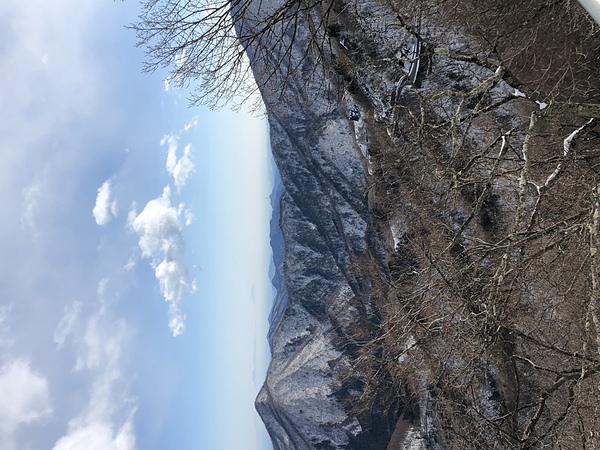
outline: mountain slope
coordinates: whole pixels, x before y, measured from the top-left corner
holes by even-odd
[[[600,201],[598,192],[600,93],[600,37],[580,6],[569,2],[492,2],[355,0],[351,2],[316,3],[283,11],[290,16],[263,41],[256,41],[246,50],[269,112],[272,150],[283,181],[280,224],[284,242],[282,287],[270,334],[273,359],[256,404],[277,449],[524,448],[583,448],[596,446],[600,427],[594,388],[600,368],[596,255]],[[250,4],[240,31],[256,28],[283,4],[275,1]]]

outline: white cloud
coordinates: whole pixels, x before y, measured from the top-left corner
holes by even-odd
[[[106,276],[102,278],[98,284],[97,291],[98,298],[99,298],[102,304],[104,303],[106,299],[107,289],[108,284],[110,280],[110,276]],[[101,310],[101,312],[103,308],[102,306]]]
[[[53,340],[57,345],[58,349],[62,348],[67,338],[73,331],[81,312],[82,306],[81,302],[76,301],[64,309],[64,314],[54,331]]]
[[[184,131],[187,132],[193,128],[197,126],[198,120],[198,116],[194,116],[189,123],[187,123],[184,127]]]
[[[50,400],[47,381],[45,377],[33,371],[28,360],[24,359],[18,359],[4,363],[0,369],[0,417],[0,446],[3,450],[16,448],[15,433],[20,426],[34,423],[47,418],[52,414],[52,408]]]
[[[108,224],[117,214],[117,205],[115,200],[111,198],[111,185],[110,180],[106,180],[98,190],[96,201],[92,212],[97,224],[101,226]]]
[[[36,240],[39,236],[39,231],[36,222],[38,211],[38,204],[41,191],[41,186],[39,181],[37,181],[32,183],[23,190],[23,209],[21,217],[21,222],[25,229],[31,233]]]
[[[133,450],[137,447],[133,424],[133,418],[136,408],[132,399],[127,396],[128,382],[121,373],[123,354],[131,336],[131,331],[124,319],[117,319],[110,313],[106,299],[107,284],[111,281],[105,276],[98,284],[97,291],[101,307],[84,322],[84,327],[75,333],[74,339],[79,348],[74,372],[86,370],[94,375],[94,380],[89,392],[89,400],[82,410],[68,422],[66,434],[56,441],[53,450]],[[68,312],[64,317],[69,317],[73,314]]]
[[[2,305],[0,308],[0,349],[9,348],[14,345],[15,341],[11,335],[8,323],[9,323],[9,315],[12,309],[11,305]]]
[[[177,190],[180,191],[183,187],[188,179],[194,171],[195,167],[192,161],[191,154],[192,146],[189,144],[185,146],[181,158],[177,158],[177,154],[179,137],[176,135],[165,135],[160,142],[160,146],[168,145],[167,153],[166,168],[169,174],[173,177]]]
[[[173,169],[172,173],[177,189],[180,190],[185,184],[187,180],[194,171],[195,168],[191,158],[191,144],[187,144],[184,148],[183,156],[177,161],[177,163]]]
[[[191,210],[188,209],[184,211],[185,224],[186,226],[190,226],[193,222],[195,220],[195,216]]]
[[[135,266],[137,263],[137,261],[135,257],[133,256],[131,256],[123,268],[126,272],[128,272],[132,270]]]
[[[112,355],[114,344],[109,346],[107,341],[105,341],[105,334],[100,322],[101,316],[97,315],[91,317],[88,321],[83,339],[84,349],[79,355],[75,366],[75,371],[78,372],[85,368],[89,370],[99,368],[104,361],[108,360],[115,360],[118,355]]]
[[[159,283],[160,290],[165,299],[169,304],[169,327],[175,336],[182,334],[184,330],[185,315],[181,312],[180,307],[184,292],[190,288],[187,282],[187,270],[184,258],[185,245],[180,220],[181,208],[176,208],[171,205],[170,197],[171,193],[170,187],[166,186],[161,197],[149,201],[143,210],[139,215],[130,214],[130,225],[139,237],[139,245],[143,257],[151,259],[151,264],[155,271],[155,275]]]
[[[90,450],[134,450],[136,447],[136,441],[133,427],[132,418],[128,418],[126,422],[118,429],[115,429],[114,425],[109,422],[93,422],[85,424],[80,424],[74,423],[70,425],[69,433],[58,440],[52,450],[79,450],[83,449]]]
[[[167,155],[166,166],[167,170],[171,175],[177,162],[177,152],[179,136],[172,134],[170,135],[164,135],[160,142],[160,145],[163,146],[167,145]]]
[[[77,361],[74,370],[78,372],[84,368],[91,370],[105,368],[109,372],[118,366],[122,351],[123,344],[127,339],[130,333],[129,329],[124,319],[115,319],[110,317],[108,305],[110,305],[106,298],[107,287],[110,280],[109,277],[103,277],[98,284],[97,293],[100,302],[100,306],[96,313],[86,320],[84,334],[77,337],[81,348],[77,357]]]
[[[141,213],[130,216],[132,228],[137,232],[140,238],[139,243],[140,248],[144,257],[154,257],[163,253],[167,253],[175,254],[183,251],[183,239],[181,235],[181,228],[178,216],[178,210],[171,205],[170,199],[171,191],[169,186],[165,186],[162,196],[148,202]]]
[[[47,378],[31,368],[30,359],[23,356],[13,356],[19,353],[16,347],[18,343],[12,336],[9,324],[15,320],[11,315],[12,305],[5,305],[0,307],[0,356],[0,403],[0,448],[4,450],[16,450],[22,448],[18,439],[19,432],[22,427],[38,423],[50,417],[54,411],[50,398]]]

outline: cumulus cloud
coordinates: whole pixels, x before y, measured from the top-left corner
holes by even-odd
[[[110,180],[106,180],[98,190],[95,205],[92,212],[96,222],[100,226],[108,224],[117,214],[117,205],[115,200],[111,198],[111,184]]]
[[[49,417],[53,413],[49,395],[48,384],[46,378],[32,370],[30,363],[27,359],[16,359],[9,362],[5,362],[0,369],[0,419],[0,448],[9,449],[15,448],[15,434],[20,426],[31,424]]]
[[[181,312],[180,307],[184,292],[190,290],[187,280],[187,270],[184,258],[185,245],[182,233],[182,227],[180,222],[181,208],[172,207],[170,198],[171,192],[170,187],[166,186],[161,197],[151,200],[139,214],[130,213],[129,218],[131,227],[139,235],[139,245],[143,257],[150,259],[162,294],[169,305],[169,327],[175,337],[182,334],[184,330],[185,315]]]
[[[50,398],[47,378],[32,368],[30,359],[21,355],[13,356],[16,342],[11,336],[10,326],[11,318],[11,305],[0,306],[0,430],[0,448],[4,450],[16,450],[22,447],[19,443],[17,438],[20,428],[42,421],[52,415],[53,408]]]
[[[109,422],[93,422],[79,426],[76,424],[71,425],[69,433],[58,440],[52,450],[79,450],[83,449],[90,450],[134,450],[136,447],[136,442],[132,420],[130,417],[119,429],[115,429],[114,425]]]
[[[173,177],[177,190],[180,191],[183,187],[195,169],[191,156],[191,151],[192,147],[190,143],[184,147],[183,154],[180,158],[177,157],[179,136],[175,135],[165,135],[160,142],[161,147],[167,145],[167,154],[166,167],[169,174]]]

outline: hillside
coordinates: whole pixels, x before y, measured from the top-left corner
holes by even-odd
[[[436,1],[336,0],[331,3],[285,3],[251,2],[237,28],[242,37],[278,13],[282,18],[262,40],[253,40],[246,49],[268,110],[273,153],[283,181],[280,224],[285,247],[281,274],[285,307],[273,322],[270,334],[273,359],[256,405],[277,449],[566,449],[599,448],[600,316],[597,251],[600,240],[600,194],[598,190],[600,153],[600,35],[597,27],[576,2],[557,1]]]

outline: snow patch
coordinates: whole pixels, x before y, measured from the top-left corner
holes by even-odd
[[[407,228],[405,222],[397,214],[389,219],[390,229],[394,243],[394,250],[401,243],[403,238],[406,233]],[[410,206],[410,204],[407,204],[403,206]]]
[[[410,427],[407,431],[405,440],[401,445],[400,450],[426,450],[426,440],[422,436],[420,430],[414,427]]]
[[[402,347],[402,351],[400,355],[398,357],[398,363],[401,364],[405,361],[407,357],[407,352],[417,343],[412,335],[408,337],[408,338]]]

